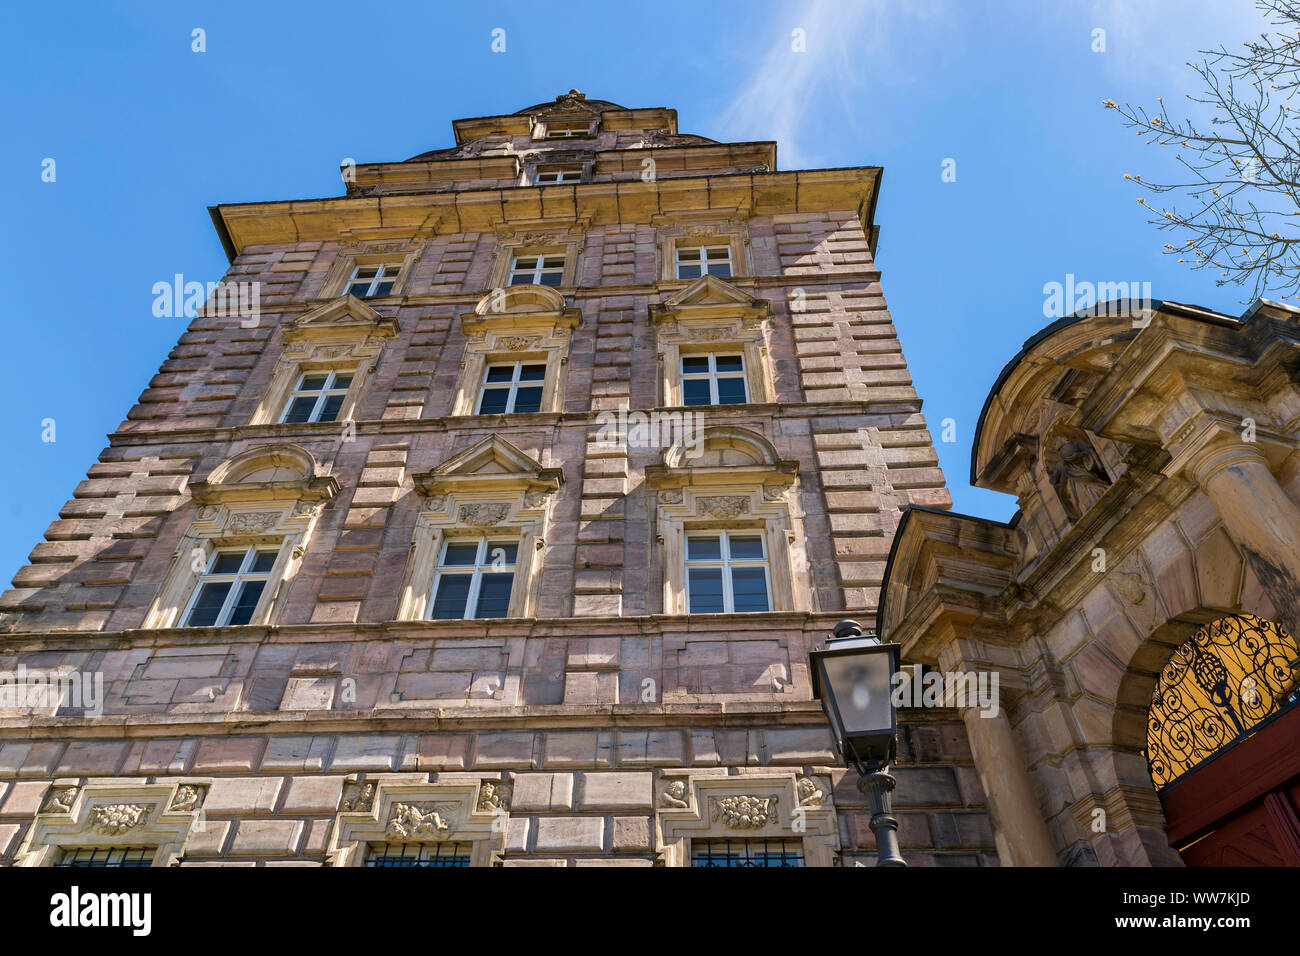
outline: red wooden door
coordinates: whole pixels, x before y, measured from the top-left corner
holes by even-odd
[[[1300,706],[1287,712],[1163,790],[1160,795],[1165,810],[1169,840],[1189,866],[1300,866],[1300,746]]]

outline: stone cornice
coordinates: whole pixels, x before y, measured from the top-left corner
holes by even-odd
[[[653,182],[603,182],[569,185],[499,187],[477,190],[407,193],[368,197],[341,197],[212,206],[213,217],[237,254],[248,246],[390,237],[429,237],[445,233],[490,232],[500,223],[522,220],[553,220],[559,223],[585,218],[593,224],[648,221],[653,214],[712,209],[744,210],[747,216],[812,211],[849,210],[857,212],[866,228],[871,226],[880,172],[879,166],[766,173],[735,173],[665,179]]]
[[[339,422],[224,426],[204,428],[167,427],[113,432],[107,436],[111,447],[124,447],[137,444],[188,443],[199,441],[228,441],[267,438],[289,441],[316,441],[338,437],[343,429]],[[866,415],[915,413],[920,410],[921,400],[890,399],[881,401],[859,400],[749,404],[742,406],[679,406],[638,409],[647,412],[705,412],[711,423],[734,422],[741,423],[755,418],[788,417],[815,417],[823,415]],[[356,435],[404,435],[419,432],[445,432],[514,426],[527,429],[539,425],[598,424],[601,411],[512,413],[504,424],[501,415],[480,415],[398,420],[358,420],[354,422]]]

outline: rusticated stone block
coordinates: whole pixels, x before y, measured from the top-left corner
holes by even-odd
[[[605,845],[605,821],[603,817],[566,816],[562,817],[537,817],[537,834],[534,848],[539,853],[568,851],[573,852],[603,851]]]
[[[289,779],[287,791],[282,808],[283,813],[302,812],[336,812],[341,798],[344,780],[344,776],[297,776]]]
[[[257,855],[290,854],[296,850],[304,828],[304,822],[300,820],[240,820],[230,850],[231,855]]]
[[[613,772],[609,773],[585,773],[580,776],[579,807],[584,810],[632,809],[652,806],[653,800],[652,787],[653,775],[648,772]]]
[[[275,810],[283,782],[280,777],[241,777],[237,778],[217,778],[213,782],[204,803],[204,808],[207,813],[229,814],[241,816],[252,815],[268,815]]]
[[[650,846],[650,836],[651,830],[649,817],[616,817],[612,818],[611,835],[611,848],[615,851],[629,851],[648,850]]]
[[[525,773],[515,775],[513,779],[514,788],[511,803],[511,811],[567,811],[573,809],[574,774],[564,773]]]

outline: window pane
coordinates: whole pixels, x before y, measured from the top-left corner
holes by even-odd
[[[729,263],[715,263],[708,266],[708,274],[720,277],[730,277],[732,273]]]
[[[514,411],[520,413],[536,412],[540,410],[542,387],[522,387],[517,390]]]
[[[764,568],[733,568],[732,575],[734,598],[733,606],[736,612],[761,612],[769,610],[767,601],[766,572]]]
[[[677,258],[680,263],[698,263],[701,256],[702,250],[698,248],[677,249]]]
[[[721,557],[720,538],[711,536],[691,536],[688,540],[688,560],[719,560]]]
[[[439,579],[431,616],[434,619],[459,619],[464,617],[466,604],[473,575],[465,574],[442,574]]]
[[[219,552],[209,574],[232,574],[237,572],[242,565],[246,552]]]
[[[715,263],[729,261],[730,252],[729,247],[712,247],[704,250],[706,257],[711,263]]]
[[[492,542],[488,544],[487,559],[487,565],[496,568],[513,567],[516,561],[518,545],[514,543],[500,542]]]
[[[743,357],[739,355],[715,355],[716,368],[718,372],[736,372],[743,371]]]
[[[682,371],[685,373],[707,373],[709,370],[709,361],[708,356],[684,356],[682,359]]]
[[[744,378],[739,377],[733,378],[720,378],[717,382],[719,404],[743,404],[747,402]]]
[[[490,383],[511,382],[513,375],[514,365],[496,365],[489,367],[487,374],[486,381]]]
[[[699,265],[679,265],[677,277],[680,279],[692,279],[700,277],[701,270]]]
[[[228,581],[218,583],[207,583],[203,585],[198,599],[192,610],[186,626],[210,626],[214,624],[231,586]]]
[[[284,419],[285,423],[301,423],[309,421],[316,402],[316,397],[299,397],[293,401]]]
[[[339,389],[345,389],[350,386],[353,378],[352,374],[340,374],[335,376],[333,387]]]
[[[709,379],[686,379],[682,381],[683,395],[683,404],[688,406],[695,405],[711,405]]]
[[[521,381],[539,381],[545,378],[546,364],[530,364],[522,366],[520,378]]]
[[[475,566],[478,550],[478,542],[467,542],[465,543],[449,543],[446,548],[442,564],[443,567]]]
[[[326,398],[318,420],[322,422],[332,422],[336,420],[345,396],[341,395],[331,395]]]
[[[324,388],[326,382],[328,377],[325,373],[318,375],[308,375],[304,377],[297,391],[318,391]]]
[[[689,613],[720,613],[724,611],[722,587],[722,570],[718,568],[694,568],[689,571]]]
[[[266,573],[271,570],[277,557],[278,553],[275,549],[266,551],[258,551],[255,555],[254,560],[250,571],[258,573]]]
[[[237,598],[228,624],[239,626],[247,624],[250,620],[265,586],[265,581],[245,581]]]
[[[363,266],[357,268],[355,275],[356,279],[373,278],[378,274],[378,266]]]
[[[730,555],[732,559],[739,560],[761,559],[763,555],[763,549],[761,537],[757,536],[747,536],[743,537],[731,536],[729,540],[730,546]]]
[[[509,396],[509,388],[485,388],[481,396],[479,410],[479,414],[490,414],[505,413]]]
[[[518,273],[512,274],[509,285],[524,284],[531,284],[533,281],[532,272],[527,273]]]
[[[544,286],[553,287],[559,287],[562,283],[562,274],[558,272],[552,273],[545,273],[540,277],[539,284]]]
[[[359,297],[366,297],[370,285],[369,280],[351,284],[347,290],[349,294]]]
[[[513,582],[514,573],[489,573],[482,575],[477,608],[474,617],[479,618],[503,618],[507,616],[510,593]]]
[[[531,257],[527,258],[518,258],[515,262],[515,270],[525,270],[531,272],[536,268],[537,262],[537,257]]]
[[[378,284],[374,293],[375,296],[385,296],[390,294],[393,288],[395,283],[391,282],[382,282]]]

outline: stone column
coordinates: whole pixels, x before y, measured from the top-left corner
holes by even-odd
[[[1229,534],[1242,549],[1246,559],[1274,606],[1283,626],[1294,635],[1300,633],[1300,507],[1289,498],[1273,474],[1264,455],[1256,446],[1238,441],[1213,444],[1199,452],[1188,463],[1188,470],[1215,506]]]
[[[999,700],[996,712],[990,713],[977,706],[962,707],[961,711],[975,763],[987,800],[1002,865],[1055,867],[1060,864],[1031,780],[1017,735],[1011,726],[1004,707]],[[940,665],[944,672],[975,670],[953,653],[955,645],[949,644],[940,654]]]

